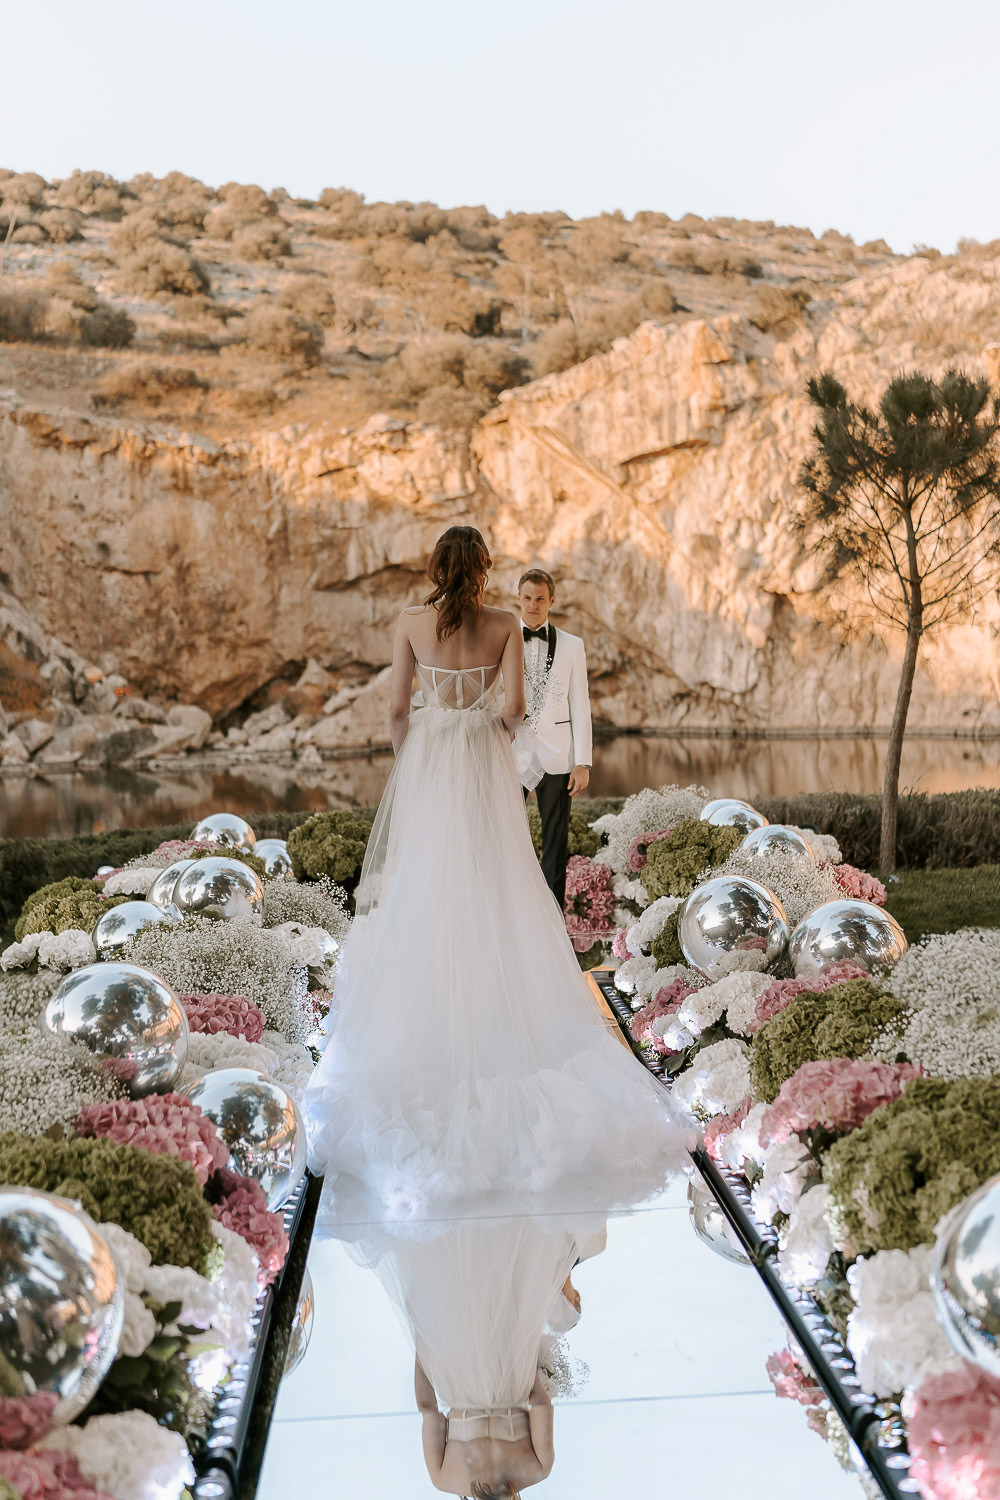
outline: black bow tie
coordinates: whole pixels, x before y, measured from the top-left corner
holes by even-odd
[[[534,638],[538,638],[548,643],[549,633],[548,626],[545,625],[536,630],[531,629],[524,624],[522,627],[524,641],[527,642]]]

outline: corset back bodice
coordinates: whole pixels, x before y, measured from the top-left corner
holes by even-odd
[[[452,1408],[447,1415],[449,1440],[466,1440],[489,1437],[505,1441],[516,1441],[529,1435],[529,1419],[527,1406],[519,1405],[499,1408]]]
[[[419,692],[416,707],[458,710],[481,710],[498,706],[501,692],[500,668],[498,664],[455,669],[442,668],[417,662],[416,669]]]

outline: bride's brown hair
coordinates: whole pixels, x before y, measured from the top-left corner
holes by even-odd
[[[438,607],[436,634],[439,642],[454,634],[462,624],[465,611],[471,610],[475,619],[480,615],[488,572],[493,562],[486,543],[478,529],[468,526],[452,526],[438,539],[428,565],[428,575],[435,587],[424,603]]]

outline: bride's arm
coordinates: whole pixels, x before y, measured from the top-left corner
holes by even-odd
[[[415,654],[411,645],[404,613],[400,615],[395,632],[391,680],[390,719],[390,733],[394,752],[398,754],[408,732],[411,695],[415,665]]]
[[[536,1372],[535,1382],[529,1397],[529,1428],[532,1447],[545,1475],[549,1473],[554,1461],[553,1409],[549,1395],[542,1381],[540,1373]]]
[[[446,1427],[445,1417],[440,1413],[435,1392],[418,1359],[415,1363],[414,1382],[417,1405],[422,1417],[422,1443],[427,1469],[433,1483],[438,1487],[444,1455]]]
[[[511,627],[501,660],[501,670],[504,692],[504,705],[503,722],[511,739],[525,716],[525,708],[523,639],[518,619],[511,614]]]

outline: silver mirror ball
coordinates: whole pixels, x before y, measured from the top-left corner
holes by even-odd
[[[938,1319],[955,1351],[996,1379],[1000,1377],[1000,1176],[994,1176],[955,1208],[944,1220],[937,1238],[931,1282]]]
[[[814,853],[808,841],[796,830],[782,824],[765,824],[747,834],[740,846],[741,849],[755,856],[765,856],[771,852],[792,853],[813,857]]]
[[[270,878],[294,879],[294,875],[291,858],[288,852],[286,841],[278,838],[258,840],[254,846],[253,853],[264,861],[266,875]]]
[[[68,975],[55,990],[42,1015],[42,1029],[81,1041],[127,1088],[133,1098],[170,1091],[179,1078],[187,1057],[189,1030],[185,1012],[170,987],[149,971],[129,963],[109,962],[90,965]]]
[[[211,1071],[182,1090],[215,1122],[230,1152],[229,1169],[256,1180],[267,1196],[269,1209],[280,1208],[305,1172],[307,1144],[303,1119],[293,1097],[273,1079],[253,1069],[230,1068]]]
[[[854,899],[843,899],[825,903],[808,914],[793,931],[789,945],[789,952],[796,977],[807,977],[817,974],[827,964],[853,960],[870,973],[892,966],[908,948],[907,940],[899,923],[888,912],[872,903]]]
[[[249,823],[239,815],[228,813],[219,813],[208,816],[197,823],[190,836],[193,841],[209,845],[219,845],[238,848],[248,852],[253,852],[255,844],[255,835]]]
[[[159,872],[146,894],[146,900],[152,904],[165,909],[173,905],[174,888],[181,873],[196,861],[189,859],[182,859],[167,866]]]
[[[700,820],[719,826],[732,826],[744,834],[767,825],[768,820],[755,809],[741,799],[724,798],[713,800],[705,805],[700,814]]]
[[[92,939],[100,959],[108,959],[114,957],[140,932],[149,926],[164,922],[174,923],[182,919],[178,909],[172,905],[161,906],[145,900],[133,900],[111,907],[100,916],[92,931]]]
[[[739,876],[716,876],[693,890],[679,908],[677,934],[686,962],[706,978],[714,981],[736,970],[768,971],[780,960],[788,944],[789,928],[784,909],[775,895],[760,883]]]
[[[251,919],[259,923],[262,919],[264,890],[262,882],[255,872],[237,860],[225,857],[209,857],[193,861],[178,877],[173,888],[173,902],[183,916],[198,916],[221,920]]]

